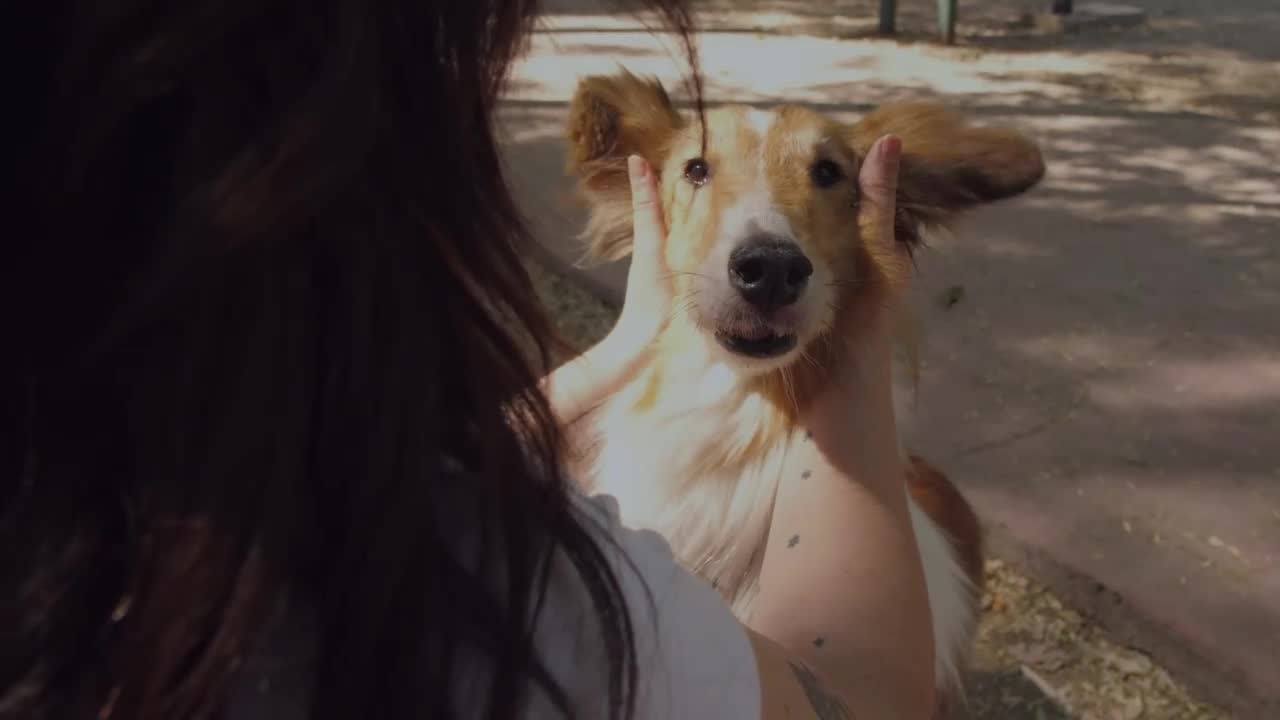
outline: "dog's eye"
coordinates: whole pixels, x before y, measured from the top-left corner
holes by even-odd
[[[823,159],[816,162],[812,167],[810,171],[811,177],[814,183],[820,187],[824,188],[831,187],[843,179],[844,175],[839,165],[830,160]]]
[[[706,183],[709,178],[709,167],[705,160],[699,158],[695,158],[686,163],[684,169],[684,177],[695,186],[700,186]]]

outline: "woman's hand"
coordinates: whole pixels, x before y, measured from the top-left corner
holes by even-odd
[[[648,348],[671,318],[674,292],[670,273],[666,270],[663,255],[666,233],[655,175],[644,159],[634,155],[627,158],[632,199],[634,237],[623,307],[618,320],[610,335],[628,338],[627,345]]]
[[[874,284],[873,294],[856,311],[856,336],[851,339],[862,349],[885,350],[893,342],[899,302],[909,287],[912,274],[911,259],[895,236],[897,180],[903,141],[892,135],[886,135],[873,144],[861,166],[858,179],[861,202],[858,220],[862,241],[873,254],[881,258],[890,258],[892,267],[882,269]]]
[[[605,338],[586,352],[561,366],[543,380],[542,386],[561,425],[571,425],[617,390],[637,370],[660,333],[670,319],[673,302],[673,288],[662,257],[665,240],[665,229],[654,174],[642,158],[633,155],[628,162],[633,204],[634,241],[623,308],[614,327]]]

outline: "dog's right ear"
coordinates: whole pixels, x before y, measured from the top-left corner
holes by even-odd
[[[966,117],[935,102],[909,101],[886,104],[865,116],[851,128],[852,147],[864,158],[878,137],[892,132],[902,139],[902,153],[898,180],[896,232],[897,240],[909,246],[918,246],[927,228],[947,225],[963,212],[1025,193],[1039,184],[1045,175],[1045,164],[1039,145],[1029,137],[1011,127],[973,126]]]
[[[669,145],[683,121],[660,82],[655,79],[642,79],[626,71],[610,76],[590,76],[581,80],[571,103],[568,130],[569,155],[567,171],[577,178],[577,189],[590,206],[590,217],[583,235],[587,245],[586,259],[596,261],[618,260],[630,254],[632,241],[632,218],[627,159],[632,153],[644,157],[656,175],[660,173]]]

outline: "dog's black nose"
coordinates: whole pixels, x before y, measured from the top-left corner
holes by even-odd
[[[772,311],[795,302],[805,287],[813,269],[812,264],[795,242],[774,237],[752,238],[740,245],[731,252],[728,263],[730,283],[750,305],[764,312]]]

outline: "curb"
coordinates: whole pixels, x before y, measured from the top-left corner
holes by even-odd
[[[798,36],[835,40],[877,40],[889,42],[936,44],[944,49],[967,45],[959,40],[979,40],[987,31],[996,30],[1031,37],[1132,28],[1146,24],[1147,14],[1139,8],[1120,4],[1095,2],[1080,4],[1071,15],[1029,12],[1006,14],[993,14],[962,8],[957,19],[959,25],[955,43],[939,43],[934,25],[900,27],[892,34],[881,33],[877,17],[814,16],[788,11],[737,11],[718,9],[701,9],[695,18],[700,33],[736,33],[783,36]],[[544,16],[533,31],[540,34],[607,33],[667,33],[659,17],[649,14],[638,16],[603,16],[567,13]]]
[[[1280,699],[1268,699],[1239,680],[1241,674],[1213,658],[1197,655],[1175,634],[1128,603],[1122,595],[1095,579],[1069,567],[1045,551],[1030,546],[1002,527],[988,525],[985,529],[989,554],[998,557],[1025,575],[1041,583],[1067,604],[1104,630],[1116,643],[1145,653],[1194,693],[1236,716],[1245,719],[1280,718]]]

